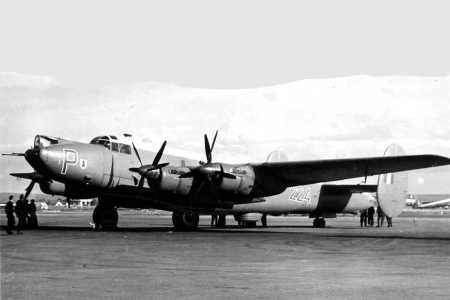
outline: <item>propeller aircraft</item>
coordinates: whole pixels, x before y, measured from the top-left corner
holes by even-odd
[[[336,213],[349,212],[353,213],[379,203],[386,214],[392,217],[398,215],[403,207],[406,193],[407,178],[402,171],[446,165],[450,164],[450,158],[436,155],[404,155],[401,149],[395,145],[388,148],[384,156],[359,158],[275,162],[270,160],[263,163],[231,164],[214,162],[212,156],[217,136],[217,130],[212,141],[204,134],[205,163],[164,154],[166,140],[155,154],[151,164],[144,163],[138,150],[127,134],[123,138],[112,135],[98,136],[89,143],[85,143],[41,135],[35,137],[34,146],[23,153],[10,153],[5,155],[24,157],[35,171],[30,173],[11,173],[12,176],[31,180],[25,194],[25,200],[37,182],[44,193],[80,199],[98,197],[98,203],[93,213],[93,220],[97,228],[115,228],[118,223],[117,207],[134,208],[151,208],[171,211],[173,224],[176,229],[192,230],[197,228],[200,214],[219,214],[218,226],[224,226],[226,214],[232,214],[238,219],[249,223],[256,222],[250,217],[255,214],[259,216],[293,213],[307,213],[314,219],[314,227],[324,227],[326,217],[335,217]],[[378,185],[323,184],[327,182],[380,174]],[[377,192],[377,200],[372,196]],[[163,157],[167,162],[160,162]]]

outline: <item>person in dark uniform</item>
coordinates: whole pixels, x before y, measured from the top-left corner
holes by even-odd
[[[25,225],[26,219],[26,208],[24,204],[23,195],[20,195],[20,196],[19,200],[16,201],[15,212],[18,219],[17,229],[17,233],[20,234],[22,233],[22,230]]]
[[[213,213],[211,216],[211,222],[210,226],[212,227],[216,225],[217,223],[217,221],[218,217],[216,213]]]
[[[380,205],[378,205],[377,210],[377,227],[381,227],[383,226],[384,218],[385,217],[384,213],[381,208]]]
[[[369,207],[367,212],[368,220],[368,225],[372,227],[373,227],[374,223],[374,218],[375,210],[373,206],[372,206],[370,207]]]
[[[387,226],[388,227],[392,227],[392,217],[390,217],[386,216]]]
[[[267,227],[267,214],[263,214],[261,218],[262,227]]]
[[[24,219],[23,227],[25,228],[29,228],[29,213],[28,208],[29,210],[29,204],[28,200],[23,199],[22,202],[23,200],[24,217],[23,215]]]
[[[9,235],[13,234],[12,233],[12,231],[15,225],[14,208],[13,202],[12,201],[13,197],[11,194],[9,197],[9,201],[6,203],[5,208],[4,208],[7,219],[7,225],[6,230]]]
[[[36,212],[36,208],[35,201],[33,198],[29,204],[28,203],[27,209],[28,219],[28,223],[27,223],[29,228],[37,228],[38,226],[38,222]]]
[[[363,226],[364,224],[364,227],[367,227],[367,213],[368,213],[367,209],[365,209],[361,211],[360,216],[360,224],[362,228]]]

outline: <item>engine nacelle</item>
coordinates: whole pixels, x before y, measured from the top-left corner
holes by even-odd
[[[41,191],[47,194],[54,195],[59,195],[66,196],[66,185],[63,183],[52,181],[54,182],[43,182],[39,184],[40,186]]]
[[[165,191],[169,191],[177,194],[186,195],[190,192],[193,182],[193,178],[180,178],[179,175],[191,171],[187,168],[179,167],[166,167],[161,170],[158,178],[159,182],[159,188]]]
[[[248,195],[252,190],[254,185],[255,179],[255,174],[253,168],[247,165],[230,167],[223,165],[224,171],[232,174],[236,176],[236,179],[227,178],[223,178],[221,183],[220,188],[225,191],[243,195]]]
[[[40,182],[39,184],[41,191],[47,194],[54,195],[58,195],[72,198],[81,199],[85,199],[92,198],[98,196],[94,193],[91,193],[82,189],[77,188],[60,182],[53,181],[51,182]]]

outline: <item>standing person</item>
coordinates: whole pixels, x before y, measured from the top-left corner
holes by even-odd
[[[23,199],[23,194],[21,194],[19,200],[16,201],[15,212],[18,219],[17,229],[17,233],[20,234],[22,234],[22,230],[24,226],[26,221],[26,216],[25,218],[26,213],[26,209],[24,200]]]
[[[28,200],[23,199],[23,216],[24,220],[23,227],[28,228],[29,228],[29,204]]]
[[[36,208],[35,201],[36,200],[32,199],[28,206],[27,212],[29,217],[28,220],[28,226],[31,228],[37,228],[38,226],[38,221],[36,213]]]
[[[263,214],[261,218],[262,226],[263,227],[267,227],[267,214]]]
[[[364,224],[364,227],[367,227],[367,209],[365,209],[361,211],[360,216],[360,224],[362,228]]]
[[[388,227],[392,227],[392,217],[390,217],[386,216],[387,226]]]
[[[6,230],[9,235],[13,234],[12,233],[12,231],[15,225],[14,208],[13,202],[12,201],[13,197],[11,194],[9,197],[9,201],[6,203],[5,208],[4,208],[7,219],[7,225]]]
[[[217,221],[218,217],[216,213],[213,213],[211,216],[211,222],[210,226],[212,227],[216,225],[217,225]]]
[[[373,227],[374,223],[374,218],[375,210],[373,206],[372,206],[368,208],[368,222],[369,226]]]
[[[377,210],[377,227],[381,227],[383,226],[384,218],[385,217],[384,213],[381,208],[380,205],[378,205]]]

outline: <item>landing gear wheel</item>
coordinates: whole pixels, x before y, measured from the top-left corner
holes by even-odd
[[[226,225],[226,215],[220,215],[218,216],[218,220],[216,226],[216,227],[220,228],[224,228]]]
[[[324,228],[326,226],[326,222],[324,218],[315,218],[313,222],[313,227],[316,228]]]
[[[101,229],[112,230],[117,229],[118,219],[118,215],[117,208],[112,206],[107,206],[98,204],[95,208],[93,214],[93,221],[95,225],[95,229],[97,230]]]
[[[324,228],[326,226],[326,222],[324,218],[320,218],[319,221],[319,228]]]
[[[199,216],[197,213],[193,212],[186,211],[184,212],[176,212],[174,211],[172,215],[172,219],[175,229],[180,230],[194,230],[198,227],[199,221]]]

